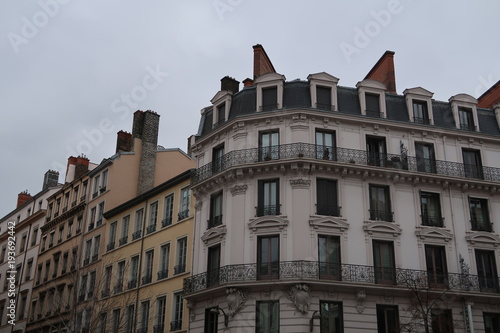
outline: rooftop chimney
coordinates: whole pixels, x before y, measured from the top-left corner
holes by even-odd
[[[123,152],[128,152],[132,151],[133,145],[133,141],[132,134],[122,130],[117,133],[117,136],[116,153]]]
[[[68,159],[65,182],[70,182],[82,176],[87,172],[88,172],[89,166],[89,160],[86,156],[82,155],[81,155],[77,157],[70,156]]]
[[[394,51],[386,51],[369,72],[364,79],[372,79],[376,80],[385,84],[387,88],[387,92],[396,94],[396,83],[395,79],[394,58]]]
[[[133,129],[132,135],[134,139],[141,139],[141,154],[139,168],[139,172],[137,192],[138,195],[154,187],[154,180],[156,160],[157,144],[158,139],[159,121],[160,116],[156,113],[150,110],[143,112],[139,110],[134,113]]]
[[[221,91],[230,91],[234,94],[238,92],[239,90],[239,84],[240,82],[228,76],[225,76],[225,77],[221,79]]]
[[[53,187],[58,185],[59,172],[53,170],[49,170],[45,173],[44,177],[42,189],[42,191],[47,189],[48,188]]]
[[[18,194],[17,204],[16,208],[20,207],[21,206],[32,198],[32,197],[28,192],[27,190]]]
[[[478,98],[478,103],[477,107],[484,108],[492,109],[494,105],[500,103],[500,80],[496,83],[485,92]]]
[[[244,79],[246,80],[243,80],[244,87],[252,87],[254,83],[252,79],[248,78]]]
[[[276,73],[275,69],[265,51],[262,45],[258,44],[253,46],[254,52],[254,79],[261,75],[263,75],[269,73]]]

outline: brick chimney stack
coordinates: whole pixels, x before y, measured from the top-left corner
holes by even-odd
[[[239,90],[239,84],[240,82],[228,76],[225,76],[225,77],[221,79],[221,91],[230,91],[234,94],[238,92]]]
[[[20,207],[21,206],[32,198],[32,197],[28,192],[27,190],[18,194],[17,204],[16,208]]]
[[[484,108],[493,109],[495,104],[499,104],[500,102],[500,80],[499,80],[491,87],[478,98],[478,103],[477,107]]]
[[[364,79],[372,79],[380,82],[384,84],[387,88],[387,92],[396,94],[396,85],[394,63],[394,51],[386,51],[369,72]]]
[[[134,113],[133,128],[132,135],[134,139],[141,139],[141,152],[139,169],[137,193],[138,195],[154,187],[154,180],[156,160],[157,147],[160,115],[150,110],[143,112],[139,110]]]
[[[81,155],[77,157],[70,156],[68,159],[65,182],[70,182],[82,176],[87,172],[88,172],[89,166],[89,160],[86,156],[82,155]]]
[[[276,71],[264,49],[262,45],[258,44],[253,46],[254,54],[254,79],[261,75],[269,73],[276,73]]]
[[[252,79],[248,78],[244,79],[246,80],[243,80],[244,87],[252,87],[254,83]]]
[[[42,190],[46,190],[48,188],[53,187],[58,185],[59,173],[59,172],[53,170],[49,170],[45,173],[43,183]]]
[[[133,148],[133,139],[132,134],[122,130],[117,133],[116,153],[123,152],[131,152]]]

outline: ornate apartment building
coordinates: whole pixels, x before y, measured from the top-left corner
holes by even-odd
[[[203,109],[198,133],[190,138],[191,156],[196,159],[197,167],[193,174],[191,188],[197,201],[192,276],[184,280],[184,295],[190,309],[189,332],[384,332],[425,331],[425,326],[432,332],[500,332],[500,315],[499,265],[500,261],[500,200],[497,193],[500,189],[500,103],[500,87],[498,83],[478,99],[466,94],[458,94],[445,101],[434,101],[432,92],[420,87],[404,89],[403,94],[397,94],[392,52],[386,52],[357,87],[338,86],[339,79],[325,72],[308,75],[307,80],[286,81],[283,75],[277,73],[262,46],[257,44],[254,48],[254,79],[243,80],[244,88],[239,91],[239,82],[229,77],[222,78],[221,90],[211,100],[211,106]]]

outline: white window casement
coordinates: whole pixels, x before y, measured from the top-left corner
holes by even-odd
[[[361,110],[362,115],[368,116],[376,118],[387,118],[385,96],[386,86],[380,82],[371,79],[367,79],[357,83],[356,87],[358,90],[358,94]]]
[[[473,97],[467,94],[457,94],[449,99],[451,106],[455,123],[457,129],[460,129],[472,131],[480,131],[477,114],[477,105],[478,101]]]
[[[227,121],[232,100],[232,91],[224,90],[219,92],[210,100],[213,105],[213,112],[212,126],[214,129],[220,126]]]
[[[269,111],[283,108],[283,92],[284,88],[285,76],[277,73],[269,73],[260,76],[254,81],[257,91],[257,111]]]
[[[310,87],[311,101],[311,107],[323,110],[335,111],[339,111],[338,106],[337,90],[337,86],[339,79],[325,72],[310,74],[307,78],[309,82]]]
[[[434,124],[433,114],[432,109],[432,101],[433,93],[421,87],[412,88],[406,89],[402,92],[405,96],[408,113],[409,118],[411,122],[423,124]]]

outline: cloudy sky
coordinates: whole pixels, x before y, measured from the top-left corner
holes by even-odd
[[[129,0],[41,0],[36,1],[2,1],[0,8],[0,97],[2,108],[0,138],[2,145],[0,181],[0,217],[15,209],[18,192],[28,190],[32,195],[40,191],[44,174],[49,168],[61,171],[60,182],[64,179],[64,170],[68,156],[84,153],[95,163],[114,154],[117,130],[131,131],[132,111],[151,109],[161,114],[159,145],[186,149],[186,138],[197,132],[200,109],[210,104],[210,100],[220,88],[220,79],[227,74],[240,81],[253,75],[253,45],[262,44],[278,72],[285,75],[287,80],[304,79],[310,74],[325,71],[341,79],[339,85],[353,86],[362,79],[386,50],[394,50],[398,94],[406,88],[421,86],[433,92],[438,101],[459,93],[467,93],[477,97],[500,78],[499,1],[479,1],[384,0],[331,1],[197,0],[184,1],[156,0],[135,1]]]

